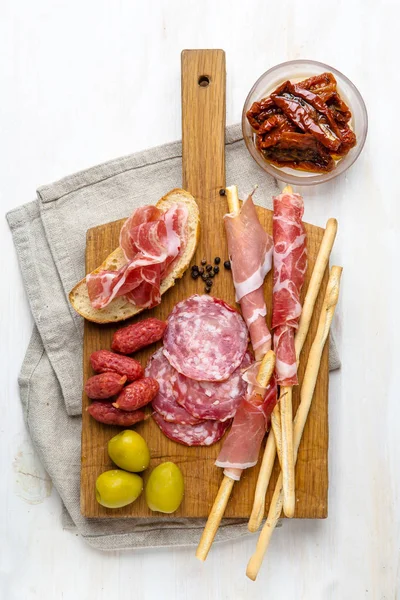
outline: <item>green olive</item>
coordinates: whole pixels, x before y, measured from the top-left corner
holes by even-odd
[[[165,462],[157,466],[151,473],[146,485],[145,493],[148,506],[151,510],[166,513],[171,513],[176,511],[179,507],[182,501],[184,493],[184,482],[182,473],[178,466],[171,462]]]
[[[143,479],[138,475],[120,470],[114,469],[102,473],[96,480],[96,499],[101,505],[110,508],[119,508],[127,505],[135,501],[141,495],[143,488]]]
[[[150,453],[146,442],[143,437],[136,432],[131,430],[125,430],[113,437],[108,443],[108,454],[112,461],[120,468],[132,472],[139,472],[143,471],[148,467],[150,460]]]

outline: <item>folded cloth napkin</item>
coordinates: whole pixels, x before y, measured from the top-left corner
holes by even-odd
[[[19,378],[20,391],[26,423],[37,451],[64,504],[64,527],[75,526],[88,543],[97,548],[107,550],[197,544],[205,520],[198,519],[85,519],[80,513],[79,497],[81,412],[83,319],[77,315],[68,302],[68,292],[85,274],[84,264],[86,232],[91,227],[127,216],[137,207],[143,204],[154,203],[170,189],[181,186],[181,142],[175,142],[121,158],[70,176],[50,185],[39,188],[36,200],[7,213],[35,325]],[[236,183],[244,193],[259,185],[255,200],[264,206],[271,207],[272,196],[279,192],[276,182],[265,174],[247,154],[239,125],[233,125],[226,130],[226,157],[227,181]],[[217,541],[233,539],[247,534],[247,524],[242,520],[224,519],[218,532]],[[339,368],[339,361],[335,347],[331,340],[330,355],[330,369]]]

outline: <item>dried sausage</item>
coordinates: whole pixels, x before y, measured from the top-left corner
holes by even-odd
[[[163,336],[166,327],[166,323],[155,318],[149,318],[139,322],[117,330],[114,334],[112,342],[112,350],[125,354],[131,354],[142,348],[160,340]]]
[[[159,389],[159,385],[157,381],[150,377],[145,377],[136,381],[125,387],[113,405],[117,408],[127,411],[132,411],[142,407],[151,402],[151,401],[157,393]]]
[[[198,381],[191,379],[179,374],[172,380],[177,402],[188,411],[199,419],[209,419],[223,421],[233,418],[242,399],[246,395],[247,384],[242,378],[243,370],[250,366],[253,357],[247,351],[241,364],[227,380],[223,382],[214,382]]]
[[[184,407],[177,403],[174,385],[179,374],[170,364],[163,353],[163,348],[160,348],[150,359],[145,371],[145,375],[157,379],[159,386],[159,391],[152,401],[152,408],[156,411],[167,421],[187,425],[195,425],[202,421],[188,412]]]
[[[207,420],[195,425],[184,425],[165,421],[156,411],[152,416],[155,421],[162,431],[169,439],[187,446],[209,446],[219,441],[232,421],[229,420],[224,422]]]
[[[90,362],[92,367],[95,372],[100,373],[112,371],[120,374],[121,375],[126,375],[128,381],[132,382],[143,376],[143,369],[140,363],[135,359],[119,355],[113,352],[106,350],[100,350],[92,353],[90,357]]]
[[[132,426],[136,423],[146,419],[146,413],[142,410],[138,410],[129,412],[118,409],[108,402],[100,402],[96,401],[91,403],[87,410],[92,417],[99,422],[110,425],[116,425],[126,427]]]
[[[164,337],[164,354],[175,369],[182,374],[193,379],[208,381],[222,381],[228,378],[242,362],[248,343],[248,334],[246,326],[242,318],[238,312],[222,300],[205,295],[194,295],[175,306],[168,319],[168,324]]]
[[[121,392],[122,389],[127,379],[127,377],[114,372],[105,372],[94,376],[93,376],[88,379],[85,386],[85,391],[88,397],[92,399],[105,399],[110,398]]]

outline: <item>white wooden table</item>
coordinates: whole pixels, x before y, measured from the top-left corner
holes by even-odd
[[[336,327],[343,367],[330,378],[330,489],[328,521],[288,521],[277,531],[257,583],[245,579],[245,566],[255,544],[255,537],[214,547],[206,564],[199,564],[192,549],[107,553],[95,552],[74,534],[62,530],[60,522],[61,503],[36,458],[25,430],[17,391],[17,377],[32,328],[32,321],[6,219],[1,219],[1,393],[0,596],[3,600],[128,598],[179,600],[274,598],[281,600],[393,600],[400,597],[400,515],[399,500],[400,478],[398,375],[399,353],[399,268],[400,212],[397,188],[399,120],[393,109],[399,105],[399,77],[396,63],[399,12],[395,0],[338,2],[283,0],[273,4],[264,0],[240,1],[161,0],[150,2],[80,0],[5,0],[0,6],[1,122],[1,213],[34,198],[36,187],[88,166],[180,137],[180,51],[184,48],[225,48],[227,59],[227,123],[238,122],[246,94],[257,77],[274,64],[294,58],[312,58],[336,66],[358,85],[369,109],[370,127],[366,148],[356,165],[341,180],[305,192],[306,220],[322,225],[330,215],[339,219],[339,234],[332,261],[345,267]]]

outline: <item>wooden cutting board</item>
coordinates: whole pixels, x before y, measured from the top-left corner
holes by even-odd
[[[203,257],[210,262],[218,255],[223,263],[228,257],[222,217],[227,211],[226,198],[219,193],[225,186],[224,136],[225,132],[225,53],[221,50],[187,50],[182,53],[182,103],[183,187],[194,195],[199,205],[201,217],[201,238],[193,263],[198,265]],[[134,427],[147,440],[151,455],[150,467],[143,475],[145,483],[151,470],[160,462],[173,461],[182,469],[185,482],[185,496],[179,510],[172,515],[153,513],[148,509],[143,495],[134,503],[124,508],[113,510],[100,506],[95,499],[95,481],[100,473],[114,467],[107,454],[107,441],[121,429],[104,425],[91,418],[85,410],[90,401],[83,392],[81,492],[81,512],[86,517],[148,517],[157,515],[161,519],[173,519],[177,517],[207,517],[222,479],[222,470],[213,465],[223,441],[210,447],[188,447],[172,442],[163,435],[152,418]],[[295,516],[299,518],[323,518],[327,516],[328,466],[328,343],[324,350],[313,402],[299,451],[296,469],[296,488],[297,506]],[[87,232],[86,265],[87,273],[97,267],[118,244],[119,233],[123,220],[91,229]],[[177,302],[195,293],[204,293],[204,283],[200,280],[192,280],[189,270],[176,285],[164,295],[161,305],[132,319],[129,323],[153,316],[165,320]],[[228,518],[250,517],[259,465],[245,471],[239,484],[235,485],[225,513]],[[93,351],[110,347],[113,333],[118,327],[114,325],[98,325],[85,321],[84,333],[83,380],[93,375],[88,358]],[[307,233],[308,265],[302,296],[306,292],[324,230],[305,223]],[[301,385],[309,351],[316,330],[328,276],[327,270],[316,304],[314,315],[300,360],[299,379]],[[234,289],[230,272],[221,266],[221,271],[214,279],[212,294],[234,305]],[[258,207],[259,220],[268,232],[272,234],[272,212]],[[266,278],[265,293],[270,325],[272,293],[272,273]],[[159,343],[134,355],[143,365],[160,344]],[[278,467],[276,463],[267,498],[266,511],[278,474]],[[293,395],[294,409],[299,403],[299,388],[295,388]],[[159,198],[148,199],[155,203]],[[239,190],[244,194],[250,190]]]

